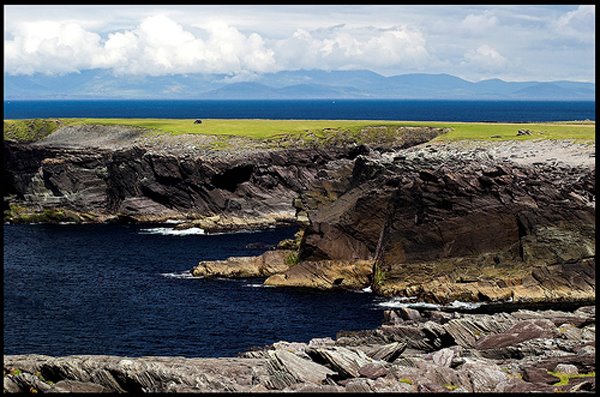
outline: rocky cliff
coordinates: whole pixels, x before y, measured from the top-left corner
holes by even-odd
[[[9,221],[52,221],[60,220],[93,221],[125,220],[136,221],[163,221],[167,219],[192,220],[205,229],[259,228],[297,220],[293,202],[300,192],[308,190],[318,178],[319,171],[335,160],[351,160],[361,152],[352,140],[311,142],[289,139],[262,141],[232,137],[226,139],[207,135],[154,135],[143,129],[114,126],[80,125],[59,128],[40,141],[31,143],[4,142],[4,161],[3,184],[5,188],[5,207]],[[385,142],[385,146],[402,147],[424,142],[440,134],[441,130],[424,128],[395,136],[392,142]]]
[[[275,285],[310,285],[317,276],[328,277],[330,288],[362,280],[362,287],[372,284],[373,291],[385,295],[398,295],[436,302],[459,300],[478,301],[528,301],[593,300],[595,296],[595,183],[594,146],[563,142],[537,142],[487,143],[466,142],[423,145],[404,150],[382,153],[375,151],[358,156],[351,167],[336,175],[323,174],[314,190],[303,194],[300,206],[310,218],[299,253],[300,263],[283,274],[271,276],[265,283]],[[364,269],[349,282],[344,277],[349,262],[356,263],[355,269]],[[364,267],[364,261],[371,261],[372,268]],[[330,198],[316,202],[315,197]]]

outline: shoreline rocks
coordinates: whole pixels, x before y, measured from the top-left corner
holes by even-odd
[[[288,286],[326,289],[339,288],[360,289],[369,288],[378,295],[409,297],[432,303],[448,303],[454,301],[517,302],[585,302],[595,298],[595,168],[583,157],[576,157],[588,145],[536,142],[540,150],[554,149],[554,155],[567,161],[564,165],[556,166],[555,162],[538,163],[519,158],[518,145],[511,143],[489,147],[483,143],[463,142],[459,144],[426,144],[403,150],[381,153],[364,149],[353,162],[331,163],[320,171],[314,185],[293,202],[298,214],[308,219],[299,246],[298,262],[283,270],[273,272],[264,284],[274,286]],[[520,150],[531,151],[535,144],[527,141]],[[511,154],[500,149],[503,145]]]
[[[304,287],[322,289],[344,288],[356,290],[365,288],[369,286],[371,282],[372,267],[373,265],[372,261],[336,261],[331,260],[311,262],[305,261],[294,265],[282,272],[278,272],[272,275],[264,281],[265,285],[284,287]]]
[[[595,305],[568,312],[553,310],[518,310],[511,313],[499,312],[494,314],[446,313],[424,309],[419,316],[387,311],[385,317],[390,320],[374,330],[339,332],[336,338],[316,338],[306,343],[278,342],[264,348],[243,353],[237,358],[128,357],[86,355],[58,357],[39,355],[4,355],[4,392],[212,392],[235,391],[256,392],[277,391],[300,392],[312,391],[383,392],[442,392],[455,391],[478,392],[595,392]]]
[[[191,270],[191,274],[195,277],[216,277],[235,278],[258,277],[267,277],[277,273],[285,272],[296,260],[297,252],[293,250],[273,250],[264,252],[262,255],[249,257],[231,257],[224,260],[204,261],[200,261],[198,265]]]

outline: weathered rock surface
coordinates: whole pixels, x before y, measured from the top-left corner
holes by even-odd
[[[231,257],[224,260],[205,261],[201,261],[196,267],[191,270],[192,275],[196,277],[224,277],[229,278],[262,277],[267,277],[274,274],[285,272],[292,265],[298,252],[291,250],[272,250],[258,256],[248,257]]]
[[[570,338],[559,331],[553,319],[562,318],[563,324],[580,329],[595,325],[595,310],[591,307],[574,313],[552,310],[541,311],[521,310],[511,313],[486,314],[446,313],[451,320],[435,315],[436,311],[425,311],[419,318],[403,320],[399,315],[386,317],[397,319],[395,324],[384,325],[374,330],[341,332],[335,341],[329,338],[313,339],[309,343],[279,342],[260,350],[245,353],[237,358],[126,357],[104,356],[77,356],[55,357],[36,355],[4,356],[4,393],[32,392],[215,392],[230,391],[263,392],[271,391],[316,392],[346,391],[353,392],[442,392],[452,391],[473,392],[595,392],[595,358],[593,354],[575,354],[571,352],[595,344],[595,332],[582,333],[581,338],[569,344],[562,344]],[[518,348],[529,342],[533,342],[531,354],[488,355],[489,349]],[[556,376],[566,377],[567,385],[557,385],[560,379]]]
[[[172,219],[196,221],[206,230],[229,230],[243,228],[262,228],[296,221],[296,209],[292,203],[300,192],[307,191],[318,178],[318,173],[334,162],[349,163],[362,151],[355,141],[334,135],[330,141],[311,143],[280,140],[276,143],[233,136],[225,141],[217,136],[191,134],[173,135],[149,134],[143,129],[119,126],[83,125],[61,127],[42,140],[34,143],[5,142],[4,151],[3,185],[5,194],[5,209],[12,205],[7,217],[9,221],[27,221],[33,213],[38,221],[55,221],[47,212],[73,220],[102,222],[110,220],[156,222]],[[404,128],[380,143],[387,147],[405,147],[428,141],[443,131],[435,128],[410,129]],[[377,133],[365,135],[377,145]],[[334,165],[335,170],[343,165]]]
[[[422,300],[445,303],[453,301],[582,301],[595,299],[595,166],[588,158],[565,150],[563,162],[549,161],[533,162],[521,157],[517,143],[503,144],[512,154],[497,148],[479,147],[471,142],[462,147],[462,143],[422,145],[404,150],[358,156],[351,174],[340,187],[332,185],[327,176],[314,187],[318,191],[303,194],[300,206],[310,220],[300,250],[300,259],[307,263],[325,261],[374,261],[373,292],[385,295],[415,296]],[[536,152],[534,142],[523,145],[537,156],[549,145],[562,147],[563,143],[541,142]],[[333,196],[337,199],[314,204],[313,196]],[[308,276],[311,266],[304,266]]]
[[[341,288],[354,289],[360,289],[369,286],[371,281],[372,267],[372,261],[365,260],[361,261],[324,260],[311,262],[306,261],[294,265],[282,273],[275,274],[266,279],[264,285],[281,286],[304,287],[323,289]]]

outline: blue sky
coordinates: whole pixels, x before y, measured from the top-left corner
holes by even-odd
[[[495,77],[511,81],[537,80],[541,81],[558,80],[595,81],[595,5],[545,6],[477,6],[331,5],[320,5],[142,6],[5,5],[4,56],[5,74],[62,74],[97,68],[108,69],[119,75],[161,75],[199,73],[231,73],[239,80],[250,80],[258,74],[283,70],[310,69],[339,70],[368,69],[386,75],[421,72],[426,73],[449,73],[473,81]]]

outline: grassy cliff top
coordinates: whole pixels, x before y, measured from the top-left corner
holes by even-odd
[[[287,136],[310,139],[315,137],[322,138],[334,132],[355,135],[371,127],[383,127],[392,132],[399,127],[425,127],[448,128],[448,132],[435,139],[439,141],[456,140],[517,140],[540,139],[573,139],[579,141],[595,142],[595,122],[585,121],[546,123],[484,123],[438,122],[389,121],[367,120],[282,120],[260,119],[203,119],[201,124],[195,124],[193,119],[96,119],[86,118],[72,119],[59,119],[9,120],[4,120],[4,140],[30,142],[42,139],[58,128],[68,125],[101,125],[141,127],[147,129],[149,134],[198,134],[222,136],[237,136],[254,139],[274,139]],[[517,132],[523,129],[529,130],[531,135],[517,136]]]

